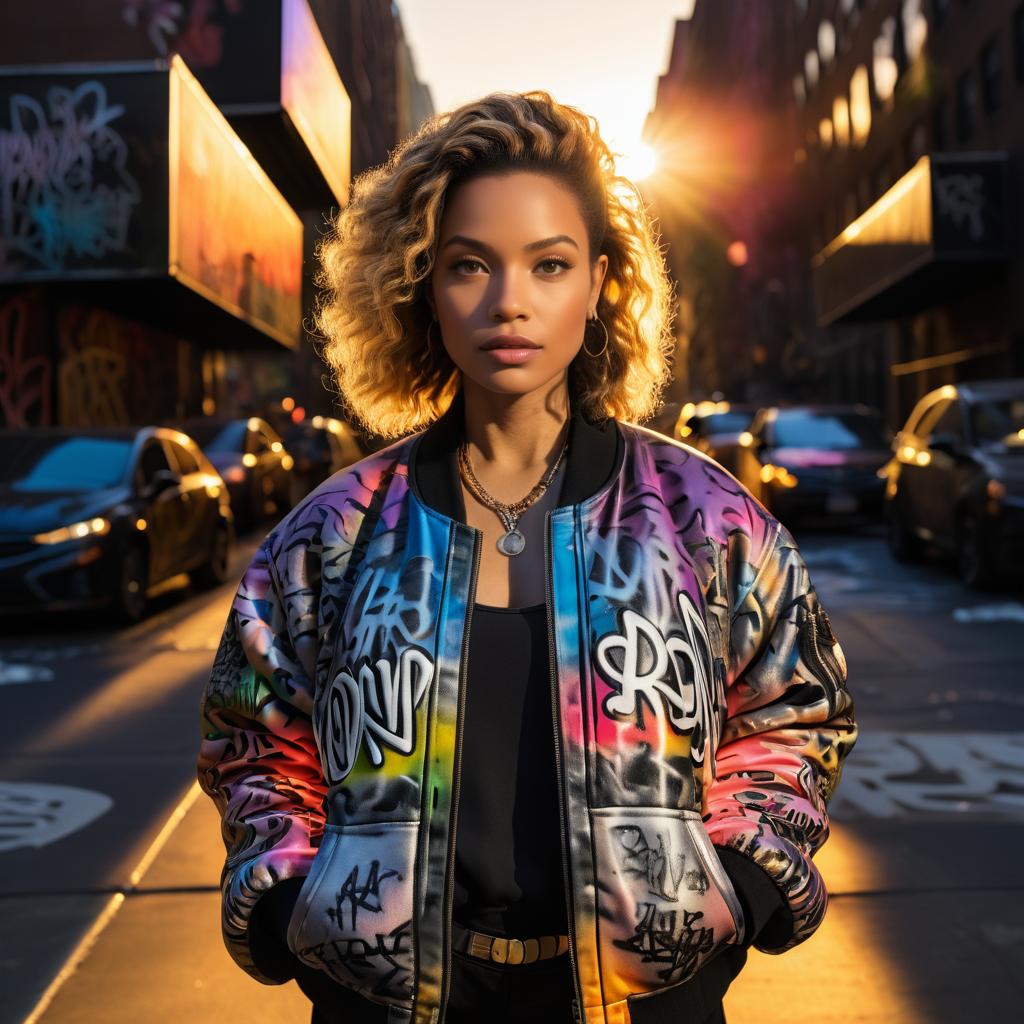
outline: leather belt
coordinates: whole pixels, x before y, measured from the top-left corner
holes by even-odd
[[[453,949],[476,958],[499,964],[517,965],[533,963],[539,960],[551,959],[565,954],[569,948],[567,935],[548,935],[522,939],[494,936],[465,928],[453,922]]]

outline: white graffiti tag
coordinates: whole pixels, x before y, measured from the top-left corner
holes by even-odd
[[[31,95],[19,94],[10,97],[10,130],[0,132],[0,241],[5,252],[4,262],[17,269],[17,257],[31,269],[61,269],[69,257],[100,259],[108,253],[127,251],[130,219],[141,198],[140,187],[127,169],[129,146],[112,125],[125,114],[124,106],[109,104],[104,84],[92,80],[72,89],[53,85],[47,89],[45,105]]]
[[[713,680],[708,633],[704,621],[688,596],[682,592],[678,599],[684,635],[665,638],[654,624],[631,609],[623,610],[620,621],[622,633],[605,636],[598,642],[596,653],[599,669],[616,691],[604,700],[604,711],[612,717],[634,719],[640,728],[644,728],[644,704],[657,719],[664,718],[678,734],[693,734],[692,759],[698,764],[703,762],[709,731],[717,728],[716,710],[712,701]]]
[[[320,745],[325,764],[325,773],[330,784],[342,781],[352,769],[362,743],[372,764],[379,768],[384,762],[384,747],[406,756],[414,752],[416,736],[416,712],[433,678],[433,663],[425,653],[410,646],[402,652],[396,667],[386,659],[379,659],[372,665],[366,661],[356,673],[346,667],[337,673],[327,694],[320,721]]]

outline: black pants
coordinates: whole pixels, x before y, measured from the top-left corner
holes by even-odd
[[[480,1024],[482,1019],[491,1024],[571,1024],[572,982],[567,957],[511,968],[504,968],[454,953],[451,996],[445,1016],[445,1024]],[[386,1024],[386,1011],[336,984],[316,970],[307,969],[296,980],[314,1005],[310,1024]],[[720,1004],[705,1020],[686,1024],[726,1024],[724,1012]]]

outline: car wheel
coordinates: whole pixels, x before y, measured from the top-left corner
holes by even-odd
[[[129,547],[122,557],[117,573],[116,588],[113,599],[113,610],[115,618],[123,624],[134,624],[143,618],[146,606],[147,574],[146,555],[144,549],[137,547]]]
[[[982,527],[976,516],[966,512],[960,521],[957,539],[957,560],[960,579],[964,584],[972,589],[987,589],[995,582],[995,572]]]
[[[894,559],[900,562],[909,563],[919,561],[923,553],[923,546],[920,540],[909,528],[905,523],[898,509],[894,504],[889,504],[886,510],[887,541],[890,552]]]
[[[222,525],[215,530],[213,541],[208,559],[201,567],[190,574],[194,584],[202,589],[210,589],[220,585],[227,581],[229,573],[231,546],[231,540],[229,528]]]

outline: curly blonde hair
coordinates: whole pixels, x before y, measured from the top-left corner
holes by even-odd
[[[654,413],[669,375],[671,291],[653,224],[633,183],[615,174],[613,158],[593,119],[539,91],[520,94],[496,93],[432,119],[394,151],[387,162],[358,176],[350,199],[319,246],[321,297],[314,317],[323,340],[322,355],[333,373],[341,396],[353,417],[373,433],[394,438],[429,424],[445,411],[460,386],[460,372],[439,343],[431,344],[428,332],[432,318],[427,296],[446,196],[458,185],[485,174],[527,170],[556,176],[577,195],[587,227],[591,261],[606,254],[609,265],[596,311],[608,330],[609,346],[599,359],[579,354],[570,366],[570,384],[585,415],[639,421]],[[589,344],[596,348],[604,338],[601,333]]]

